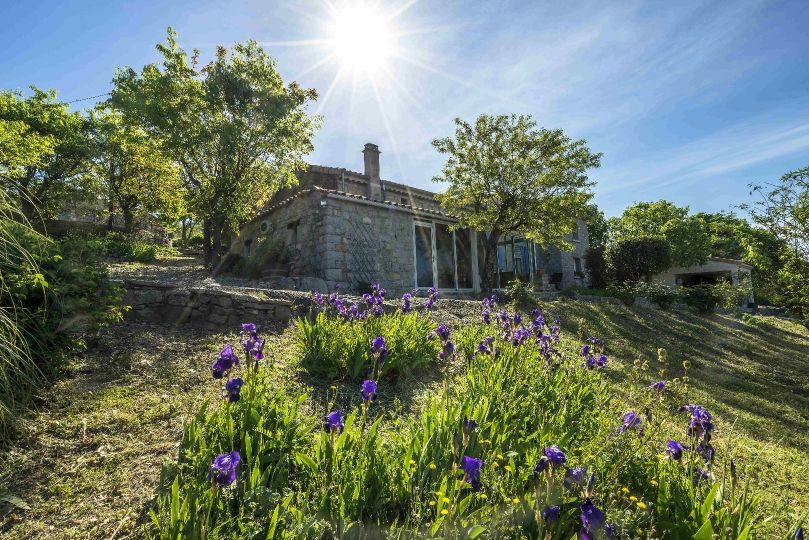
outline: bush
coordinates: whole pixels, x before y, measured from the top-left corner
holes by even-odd
[[[292,252],[281,239],[265,239],[258,243],[253,252],[244,264],[243,277],[254,279],[260,278],[264,270],[273,270],[288,271],[289,264],[292,256]]]
[[[667,309],[681,298],[677,289],[658,283],[649,283],[642,282],[635,284],[634,289],[636,296],[640,296],[657,305],[660,309],[665,310]]]
[[[597,528],[599,536],[679,538],[707,538],[720,530],[723,537],[736,538],[755,535],[754,497],[728,469],[729,459],[708,446],[713,425],[710,414],[699,406],[687,411],[672,426],[658,419],[673,406],[662,392],[625,388],[635,410],[626,411],[601,372],[603,343],[595,338],[571,346],[565,355],[558,354],[558,334],[543,324],[532,325],[527,340],[517,339],[524,328],[508,313],[509,324],[474,325],[445,337],[463,342],[452,367],[444,363],[444,381],[425,396],[418,414],[405,416],[361,395],[359,389],[348,397],[329,390],[324,402],[309,402],[305,393],[279,388],[271,363],[254,370],[252,361],[242,361],[238,368],[244,383],[238,400],[226,400],[216,409],[204,404],[193,421],[185,425],[177,463],[164,466],[157,503],[145,532],[148,538],[307,538],[422,537],[469,538],[572,538],[582,531],[582,514],[592,503],[606,513]],[[381,317],[343,323],[337,340],[365,342],[366,336],[348,339],[341,334],[363,334],[365,324],[383,324]],[[236,451],[241,458],[232,475],[210,473],[215,458]],[[670,438],[684,441],[681,455],[661,458]],[[482,352],[469,352],[470,339],[494,333]],[[559,506],[555,519],[541,519],[548,505]],[[375,391],[387,398],[390,387],[382,379]],[[435,350],[426,348],[425,364],[432,362]],[[689,424],[694,435],[687,440],[681,437]],[[315,320],[330,321],[322,312]]]
[[[723,303],[725,295],[721,287],[709,284],[700,285],[682,288],[682,295],[684,302],[699,313],[711,313],[715,310],[717,306]]]
[[[615,285],[611,285],[606,288],[609,295],[620,300],[625,306],[633,306],[636,300],[636,292],[634,284]]]
[[[608,246],[605,256],[610,275],[613,281],[619,284],[634,283],[644,280],[649,282],[653,276],[671,267],[671,250],[669,244],[662,238],[640,237],[618,241]]]
[[[179,252],[172,248],[127,236],[121,233],[113,232],[104,235],[98,235],[68,234],[59,241],[73,252],[91,252],[96,255],[128,262],[138,262],[145,263],[152,262],[161,257],[177,256]]]
[[[605,246],[589,247],[584,256],[585,266],[590,277],[590,286],[597,289],[605,287],[609,280],[609,273],[607,263],[605,257]]]
[[[508,284],[505,290],[505,295],[509,301],[518,306],[529,307],[536,306],[537,303],[532,286],[516,279]]]

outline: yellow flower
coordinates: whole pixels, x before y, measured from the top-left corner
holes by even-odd
[[[625,487],[623,487],[622,486],[621,491],[626,494],[630,492],[629,488]]]
[[[335,385],[331,385],[330,388],[332,390],[336,390],[337,388],[337,386]]]
[[[480,495],[479,493],[479,498],[483,500],[486,500],[488,498],[486,494],[485,493],[481,493]]]
[[[436,496],[441,497],[445,494],[441,491],[436,491],[435,494]]]
[[[497,459],[501,460],[505,459],[504,458],[502,454],[497,454]]]
[[[409,460],[409,465],[414,466],[416,465],[416,463],[413,459]]]
[[[435,506],[436,503],[434,503],[436,502],[431,500],[429,503],[430,506]]]
[[[515,504],[519,504],[520,503],[520,499],[516,497],[514,497],[512,502]]]
[[[429,465],[429,469],[431,470],[435,470],[437,466],[435,465],[437,464],[431,463]]]
[[[485,445],[490,444],[491,441],[489,440],[480,439],[480,444]]]
[[[499,464],[496,460],[494,463],[493,461],[492,467],[495,468],[499,467]]]
[[[650,482],[650,484],[654,486],[658,486],[658,482],[656,480],[652,479]]]
[[[442,502],[446,504],[450,502],[450,499],[448,497],[444,497],[442,500]]]
[[[642,502],[643,501],[638,501],[636,504],[638,508],[643,509],[647,508],[647,507],[646,503]]]
[[[447,509],[442,509],[441,514],[442,515],[447,515],[449,513]]]
[[[508,472],[512,472],[513,469],[512,468],[510,465],[507,465],[503,468]]]
[[[631,496],[630,495],[629,500],[634,502],[638,501],[637,497],[635,496]]]

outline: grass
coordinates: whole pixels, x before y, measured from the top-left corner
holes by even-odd
[[[30,507],[28,511],[0,503],[0,534],[15,539],[38,537],[79,538],[137,538],[159,480],[161,462],[175,459],[183,421],[190,417],[204,398],[216,399],[216,385],[210,384],[208,365],[225,336],[186,330],[127,324],[112,328],[100,345],[74,366],[72,377],[59,383],[51,393],[48,406],[30,418],[28,435],[1,455],[0,483]],[[615,382],[636,376],[638,381],[653,380],[661,368],[668,379],[685,375],[682,362],[690,362],[687,401],[701,403],[714,412],[721,429],[716,451],[731,451],[744,477],[751,479],[760,494],[762,511],[775,517],[760,530],[762,538],[783,537],[801,509],[809,507],[808,467],[809,445],[809,331],[796,323],[769,317],[745,317],[717,314],[705,317],[678,310],[668,311],[581,302],[553,302],[542,305],[545,312],[562,318],[567,348],[575,347],[580,336],[597,335],[605,339],[611,360],[608,374]],[[313,397],[303,406],[321,410],[328,394],[355,395],[355,382],[337,382],[335,391],[328,388],[336,381],[309,376],[295,357],[291,329],[275,329],[268,345],[279,367],[273,371],[289,386],[311,388]],[[394,415],[414,418],[425,405],[423,397],[442,383],[432,372],[422,372],[397,381],[394,391],[380,399],[379,406]],[[436,319],[460,323],[464,315],[476,316],[477,307],[438,313]],[[658,363],[658,348],[666,348],[668,361],[664,367]]]

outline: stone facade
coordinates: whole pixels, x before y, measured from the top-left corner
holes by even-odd
[[[292,259],[288,266],[289,277],[322,277],[328,289],[357,290],[378,281],[393,294],[434,285],[445,291],[479,291],[480,279],[477,251],[479,233],[469,231],[447,232],[446,225],[453,223],[453,218],[442,211],[432,192],[381,179],[379,175],[379,149],[370,143],[364,149],[365,174],[332,167],[312,166],[299,175],[299,185],[276,194],[261,214],[243,226],[238,237],[231,242],[231,252],[253,257],[262,242],[283,242],[291,251]],[[587,226],[579,221],[577,231],[569,238],[574,248],[570,253],[556,248],[542,249],[532,243],[512,238],[504,239],[499,257],[503,286],[513,278],[528,280],[544,290],[585,284],[583,256],[588,246]]]

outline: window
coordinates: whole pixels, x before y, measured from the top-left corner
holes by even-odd
[[[286,242],[287,246],[292,247],[296,247],[298,238],[298,229],[299,221],[296,221],[288,224],[286,231]]]
[[[574,272],[577,274],[583,274],[582,263],[582,262],[581,258],[575,257],[573,258],[574,266]]]
[[[572,240],[574,241],[578,241],[580,240],[579,235],[579,226],[578,221],[574,226],[572,233]]]

